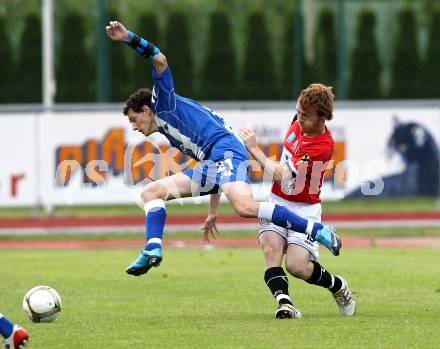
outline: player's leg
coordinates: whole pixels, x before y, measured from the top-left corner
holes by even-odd
[[[356,302],[352,296],[347,283],[342,277],[333,275],[324,268],[320,264],[317,260],[317,248],[313,247],[313,244],[308,244],[304,239],[303,234],[294,233],[289,235],[288,240],[289,244],[287,248],[286,259],[286,270],[293,276],[303,280],[310,284],[319,286],[328,289],[332,294],[336,302],[341,315],[348,316],[354,315],[356,307]]]
[[[159,265],[162,260],[162,240],[166,216],[165,201],[173,199],[191,196],[191,192],[195,185],[188,176],[182,173],[178,173],[171,176],[149,183],[142,192],[141,196],[143,201],[146,218],[145,220],[146,244],[140,255],[125,271],[129,274],[137,276],[147,273],[151,267]]]
[[[238,215],[249,218],[258,218],[270,221],[279,226],[285,228],[303,233],[308,234],[316,241],[318,241],[328,248],[334,255],[339,255],[339,251],[342,246],[342,242],[331,227],[301,217],[289,210],[285,207],[271,202],[256,202],[253,198],[250,184],[240,181],[235,182],[230,182],[222,184],[222,189]]]
[[[262,222],[260,226],[259,242],[263,252],[265,267],[264,280],[274,298],[277,302],[277,308],[275,314],[275,318],[300,318],[302,313],[293,306],[289,293],[289,282],[286,274],[281,266],[282,261],[287,244],[286,239],[282,234],[287,236],[286,229],[276,226],[271,223]],[[275,229],[278,231],[268,230],[265,229]]]
[[[29,339],[29,336],[26,330],[19,326],[15,325],[0,313],[0,334],[4,339],[4,344],[3,349],[11,349],[20,348],[24,346]]]
[[[249,183],[248,168],[251,164],[247,152],[243,144],[234,135],[217,142],[211,151],[210,158],[217,166],[214,175],[210,178],[210,182],[219,184],[222,190],[226,195],[237,213],[243,217],[264,219],[284,228],[290,229],[311,235],[315,240],[319,241],[327,247],[334,255],[338,255],[342,244],[340,239],[331,227],[310,221],[301,217],[290,211],[286,207],[270,202],[257,202],[253,200],[251,188]]]

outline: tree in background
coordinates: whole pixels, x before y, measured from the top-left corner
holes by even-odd
[[[419,96],[421,66],[421,62],[419,54],[418,45],[416,22],[415,14],[413,8],[405,7],[398,12],[398,28],[396,32],[397,36],[394,42],[394,48],[392,69],[390,98],[406,98],[408,99],[415,98]]]
[[[296,99],[302,89],[304,88],[313,81],[310,74],[310,69],[307,64],[304,52],[303,25],[303,18],[302,13],[291,13],[286,16],[284,35],[282,82],[281,90],[279,97],[284,100],[289,100]],[[295,76],[294,69],[295,59],[301,59],[301,71],[299,76]],[[296,45],[295,40],[299,37],[301,37],[301,41],[298,46],[300,47],[299,53],[294,51]],[[299,33],[294,32],[298,27]],[[300,23],[295,23],[296,19],[300,21]],[[295,82],[298,87],[295,91]]]
[[[351,75],[349,83],[349,98],[354,99],[377,99],[382,97],[380,85],[381,64],[379,58],[376,39],[374,34],[376,19],[374,14],[371,10],[365,9],[359,15],[357,30],[356,43],[352,52],[351,63]]]
[[[177,94],[190,98],[195,97],[194,84],[194,76],[192,55],[190,47],[190,41],[188,25],[188,18],[187,14],[179,10],[175,10],[171,15],[168,20],[165,40],[164,44],[160,43],[159,47],[163,50],[173,73],[174,83]]]
[[[232,39],[231,28],[226,12],[220,9],[215,12],[211,15],[210,32],[209,40],[206,57],[202,73],[200,98],[204,100],[233,100],[238,98],[237,93],[237,75],[236,58],[234,46]]]
[[[84,20],[82,16],[77,13],[67,13],[63,19],[61,25],[61,38],[59,52],[57,59],[57,86],[56,101],[65,103],[80,102],[90,102],[95,101],[95,77],[94,66],[91,60],[91,56],[86,49],[84,40],[86,36],[86,31],[84,27]]]
[[[42,103],[42,48],[41,25],[41,21],[39,16],[35,14],[30,14],[25,19],[25,27],[21,35],[20,41],[18,49],[19,55],[16,71],[13,78],[17,81],[17,90],[15,93],[14,102],[19,103]]]
[[[314,77],[317,82],[335,87],[337,80],[337,66],[336,39],[335,35],[336,31],[335,26],[335,16],[334,12],[331,8],[325,7],[320,11],[315,39],[314,63],[312,68],[314,71]]]
[[[241,86],[241,93],[242,99],[251,100],[264,100],[273,99],[276,94],[276,89],[273,58],[269,43],[271,42],[266,27],[263,14],[260,10],[250,15],[247,26],[246,39],[246,45],[243,72],[243,80]]]
[[[440,7],[436,6],[431,12],[430,17],[429,38],[426,56],[423,66],[423,86],[421,86],[422,98],[440,98],[440,71],[439,67],[440,57]]]
[[[110,69],[111,87],[110,91],[111,97],[111,101],[116,102],[125,101],[129,96],[133,92],[129,82],[131,78],[128,61],[133,54],[132,50],[121,48],[121,45],[126,45],[119,42],[112,42],[110,45]],[[122,22],[115,12],[111,11],[109,18]],[[139,56],[135,58],[142,59]]]
[[[151,89],[153,85],[152,72],[152,65],[141,57],[136,57],[133,66],[133,71],[131,75],[132,79],[130,81],[132,84],[131,88],[133,92],[134,91],[140,88],[146,87]],[[158,25],[157,21],[156,16],[150,13],[145,13],[140,16],[138,21],[137,32],[140,36],[151,42],[159,47],[161,47],[159,39],[159,34]]]
[[[13,61],[11,44],[9,38],[9,36],[6,31],[6,23],[5,18],[2,14],[0,17],[0,43],[1,41],[0,50],[0,85],[2,86],[2,90],[0,94],[0,103],[14,103],[14,95],[13,91],[16,86],[14,77],[13,72]]]

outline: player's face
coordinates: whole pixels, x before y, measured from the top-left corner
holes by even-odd
[[[322,133],[323,124],[325,121],[324,117],[319,116],[315,108],[309,108],[306,110],[297,102],[296,109],[297,114],[299,125],[300,123],[302,133],[306,135],[313,135]]]
[[[149,107],[144,106],[142,112],[136,112],[131,109],[128,110],[128,119],[132,126],[132,129],[141,133],[147,136],[154,132],[155,132],[154,127],[154,117],[153,113]]]

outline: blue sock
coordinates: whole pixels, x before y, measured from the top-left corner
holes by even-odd
[[[145,227],[146,225],[146,237],[147,243],[145,246],[144,250],[150,251],[162,247],[162,240],[165,222],[166,220],[166,213],[165,204],[163,200],[158,199],[147,203],[144,207],[146,214]]]
[[[3,316],[3,314],[0,314],[0,334],[5,338],[7,338],[12,334],[13,330],[14,324],[9,321],[8,319]]]
[[[315,239],[316,233],[323,228],[323,225],[320,223],[314,223],[311,234],[310,234],[313,239]]]
[[[268,202],[261,202],[258,214],[258,218],[263,219],[269,220],[273,223],[279,226],[302,233],[310,234],[313,238],[318,230],[322,229],[323,225],[319,223],[315,223],[299,216],[283,206]]]

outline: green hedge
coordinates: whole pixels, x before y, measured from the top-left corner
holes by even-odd
[[[153,84],[152,73],[152,67],[151,63],[141,57],[137,56],[135,57],[130,77],[130,81],[132,81],[131,88],[134,91],[140,88],[146,87],[152,89]],[[159,30],[156,17],[151,13],[144,13],[139,17],[136,29],[137,34],[161,48],[161,43],[159,39]]]
[[[42,50],[41,25],[40,17],[35,14],[29,14],[25,20],[25,27],[21,36],[18,48],[19,48],[19,56],[15,73],[15,77],[17,84],[17,88],[15,91],[14,102],[19,103],[42,103]]]
[[[336,37],[335,16],[334,12],[331,8],[325,7],[320,11],[315,38],[315,60],[313,66],[316,73],[314,77],[316,81],[334,87],[336,86],[337,68]]]
[[[293,17],[291,5],[288,13],[281,13],[275,19],[273,8],[287,8],[279,2],[270,9],[260,10],[235,16],[230,9],[245,9],[249,6],[226,3],[207,3],[201,10],[186,0],[187,6],[161,3],[158,7],[137,5],[135,12],[127,3],[114,5],[112,17],[120,19],[143,37],[157,44],[166,55],[173,71],[177,93],[189,97],[207,100],[292,100],[307,84],[317,81],[336,87],[337,79],[337,53],[335,21],[335,7],[320,1],[316,8],[319,12],[313,36],[307,46],[303,23],[295,24],[294,20],[302,20],[302,15]],[[386,26],[395,36],[387,52],[379,51],[380,37],[374,37],[384,16],[373,3],[368,5],[371,10],[364,9],[353,19],[357,24],[350,58],[348,92],[350,99],[407,98],[440,98],[440,71],[437,67],[440,57],[440,10],[438,6],[425,6],[423,22],[416,19],[422,8],[414,3],[399,10]],[[59,27],[55,34],[56,44],[57,102],[87,102],[96,100],[96,28],[91,25],[95,19],[94,15],[84,12],[80,5],[69,2],[71,7],[63,12],[57,7],[63,17],[54,23]],[[20,9],[20,14],[0,17],[2,44],[0,48],[0,77],[4,90],[0,99],[0,103],[41,102],[41,23],[36,11]],[[151,64],[118,43],[111,43],[110,61],[111,101],[122,102],[137,88],[152,85]],[[25,19],[12,34],[6,31],[12,19]],[[429,25],[425,42],[418,42],[418,34],[425,22]],[[294,28],[300,28],[302,39],[296,47]],[[301,62],[299,73],[293,71],[294,64]],[[393,59],[379,61],[387,55]],[[165,13],[167,17],[162,18],[158,13]],[[0,10],[8,5],[0,5]]]
[[[86,49],[85,43],[86,33],[84,21],[83,17],[77,13],[69,13],[62,19],[61,30],[61,38],[59,50],[57,57],[57,85],[56,102],[92,102],[96,100],[95,91],[95,69],[93,57]]]
[[[0,94],[0,103],[10,103],[14,102],[14,91],[17,87],[14,77],[14,61],[12,55],[12,48],[9,36],[5,29],[6,23],[5,16],[1,15],[0,18],[0,43],[1,41],[0,50],[0,83],[2,87],[2,90]]]
[[[276,99],[275,91],[276,93],[276,77],[274,73],[274,66],[273,53],[270,49],[270,41],[266,26],[267,24],[264,19],[263,12],[257,11],[249,15],[246,31],[246,43],[243,73],[241,88],[241,98],[247,100],[267,100]]]
[[[210,22],[210,32],[206,56],[202,72],[201,81],[201,90],[199,95],[202,100],[233,100],[238,98],[237,93],[237,60],[235,52],[235,47],[233,43],[230,23],[226,12],[222,10],[218,10],[211,15]]]
[[[374,31],[375,29],[375,15],[371,10],[365,9],[360,13],[358,22],[356,46],[354,48],[351,59],[351,75],[349,83],[349,99],[378,99],[382,97],[380,81],[381,68],[381,64],[379,60],[378,50]]]
[[[132,81],[131,71],[129,65],[129,60],[134,54],[134,52],[126,47],[125,44],[118,42],[112,42],[110,48],[110,70],[111,84],[110,95],[111,101],[116,102],[125,101],[132,92],[130,81]],[[114,11],[110,11],[110,18],[122,22],[122,19]],[[135,57],[138,59],[144,59],[140,57]]]
[[[301,91],[303,89],[314,80],[310,67],[306,60],[304,46],[304,40],[302,39],[303,29],[303,17],[301,13],[288,13],[286,16],[283,37],[283,59],[281,77],[282,83],[281,90],[278,95],[279,99],[286,100],[295,100]],[[300,64],[300,72],[294,71],[295,64]],[[296,42],[300,37],[300,43]],[[294,50],[297,46],[299,50]]]
[[[164,52],[170,65],[173,75],[176,93],[185,97],[191,98],[195,98],[193,60],[192,53],[190,47],[190,38],[188,25],[189,15],[180,10],[171,13],[170,17],[168,19],[166,28],[165,43],[160,43],[160,47]]]
[[[392,73],[392,77],[390,95],[391,98],[399,99],[406,98],[410,99],[420,97],[420,91],[421,61],[419,53],[419,46],[416,25],[416,15],[414,10],[409,7],[405,7],[398,11],[397,20],[396,40],[394,42]]]
[[[435,7],[431,13],[430,17],[429,38],[427,52],[423,67],[423,85],[420,87],[424,98],[440,98],[440,70],[439,66],[440,62],[440,7]]]

